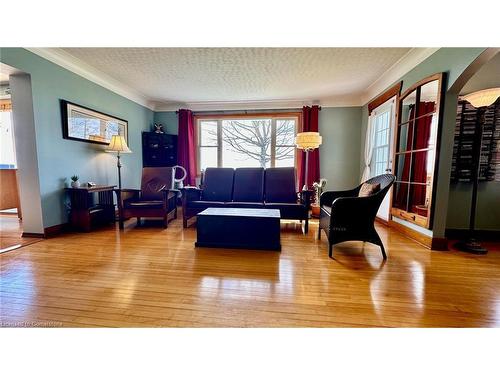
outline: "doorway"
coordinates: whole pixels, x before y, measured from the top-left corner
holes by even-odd
[[[392,172],[392,160],[394,139],[395,111],[396,97],[393,97],[371,111],[370,119],[373,141],[373,151],[370,166],[370,177],[374,177],[383,174]],[[385,197],[376,216],[384,221],[388,222],[390,218],[390,202],[392,194],[392,187]]]
[[[44,234],[38,176],[38,166],[36,155],[32,150],[36,150],[31,82],[31,77],[27,74],[0,62],[0,206],[0,253],[16,249],[31,243],[39,241],[43,238]]]

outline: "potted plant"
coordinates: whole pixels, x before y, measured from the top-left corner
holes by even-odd
[[[72,188],[76,188],[80,187],[79,177],[77,175],[73,175],[72,177],[71,175],[71,186]]]

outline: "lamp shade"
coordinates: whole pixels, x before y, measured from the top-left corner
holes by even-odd
[[[132,152],[128,147],[125,139],[124,136],[119,134],[120,135],[113,135],[108,147],[105,151],[110,152],[130,153]]]
[[[298,149],[310,150],[318,148],[322,143],[322,138],[318,132],[301,132],[303,133],[298,133],[295,138],[295,143]]]
[[[500,87],[494,88],[482,90],[468,94],[462,97],[463,99],[467,101],[472,105],[477,108],[488,106],[494,103],[500,96]]]

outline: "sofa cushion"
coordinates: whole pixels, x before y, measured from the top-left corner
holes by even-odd
[[[206,168],[204,175],[202,197],[202,201],[210,201],[227,202],[232,200],[234,169],[232,168]]]
[[[367,197],[372,195],[380,191],[380,183],[373,184],[365,182],[366,183],[363,183],[359,191],[358,196],[361,197]]]
[[[269,209],[279,209],[281,214],[281,219],[306,219],[308,213],[306,209],[303,205],[296,203],[267,203],[266,201],[264,208]]]
[[[234,173],[233,201],[242,202],[263,202],[264,176],[264,168],[237,168]]]
[[[227,202],[225,203],[225,207],[232,208],[264,208],[264,203],[262,202],[236,202],[232,201],[234,202]]]
[[[214,201],[190,201],[188,204],[188,208],[204,209],[214,207],[224,207],[224,202]]]
[[[295,168],[291,167],[287,167],[285,168],[267,168],[265,172],[265,201],[273,203],[297,203],[296,186],[296,179]]]

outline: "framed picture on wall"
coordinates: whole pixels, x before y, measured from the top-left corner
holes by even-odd
[[[128,142],[128,121],[64,100],[61,100],[61,106],[63,130],[63,138],[68,139],[99,144],[108,145],[113,135],[122,134]]]

